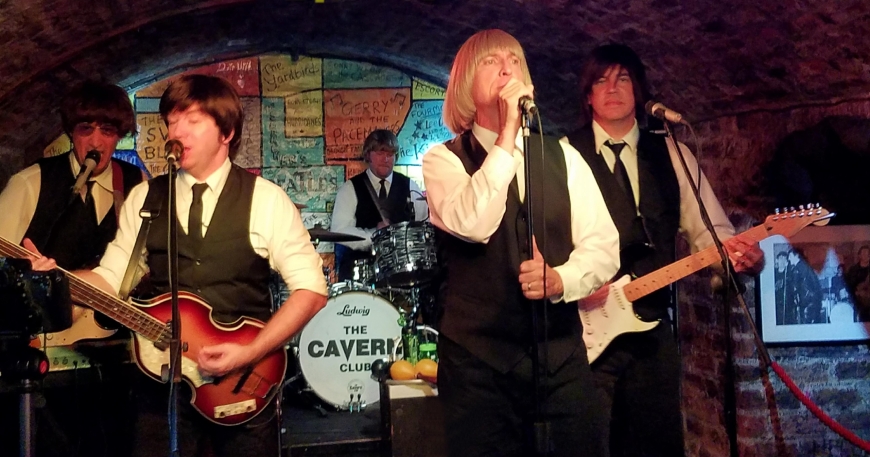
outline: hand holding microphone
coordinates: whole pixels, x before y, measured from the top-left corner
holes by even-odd
[[[79,194],[93,171],[101,160],[101,153],[96,150],[91,150],[86,154],[82,169],[81,170],[76,179],[73,189],[73,195]]]
[[[519,106],[521,111],[531,116],[537,115],[538,110],[534,101],[530,96],[522,96],[519,100]]]
[[[507,151],[512,151],[516,140],[516,136],[522,124],[522,113],[532,114],[528,111],[528,107],[534,109],[534,103],[532,99],[533,90],[533,86],[524,84],[523,82],[515,78],[511,77],[498,93],[499,136],[496,141],[496,145],[501,147]]]

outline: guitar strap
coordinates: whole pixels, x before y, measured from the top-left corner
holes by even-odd
[[[139,214],[142,219],[140,229],[131,254],[119,292],[119,296],[123,300],[127,299],[132,288],[134,277],[138,268],[138,264],[144,249],[150,227],[154,219],[158,217],[162,208],[164,191],[158,185],[164,181],[153,180],[149,183],[149,187],[154,185],[155,189],[150,188]]]

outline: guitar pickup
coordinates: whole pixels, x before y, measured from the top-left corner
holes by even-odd
[[[225,405],[215,406],[213,416],[216,419],[224,418],[236,415],[251,413],[256,411],[256,401],[252,399]]]

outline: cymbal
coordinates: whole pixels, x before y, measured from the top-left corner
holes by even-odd
[[[327,242],[338,242],[361,241],[364,239],[359,236],[336,232],[332,232],[325,229],[318,225],[315,225],[314,227],[308,230],[311,240]]]

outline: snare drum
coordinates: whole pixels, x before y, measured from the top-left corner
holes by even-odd
[[[299,343],[299,364],[303,375],[314,393],[323,400],[339,409],[359,410],[379,400],[379,385],[371,376],[371,365],[374,360],[391,357],[396,338],[400,335],[399,313],[389,301],[373,292],[364,285],[350,282],[335,283],[330,289],[330,297],[325,307],[313,317],[300,334]]]
[[[404,222],[385,227],[374,232],[372,239],[375,256],[375,274],[376,284],[381,287],[411,287],[430,280],[435,274],[437,265],[435,245],[434,240],[435,236],[434,227],[428,222]]]

